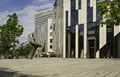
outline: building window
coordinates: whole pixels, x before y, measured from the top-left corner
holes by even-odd
[[[53,30],[55,31],[55,23],[53,26]]]
[[[79,0],[79,5],[78,6],[80,10],[81,8],[81,0]]]
[[[50,26],[50,29],[52,29],[52,26]]]
[[[71,26],[74,26],[78,24],[78,10],[76,10],[75,6],[76,8],[76,0],[71,0]]]
[[[87,13],[87,18],[88,22],[93,22],[93,7],[89,7],[91,8],[88,8]]]
[[[68,11],[66,11],[66,26],[68,26]]]
[[[52,43],[52,39],[50,39],[50,43]]]
[[[52,34],[54,33],[50,32],[50,36],[52,36]]]
[[[71,25],[74,26],[78,24],[78,10],[72,10],[71,13]]]
[[[90,7],[90,0],[87,0],[87,7]]]
[[[76,8],[76,0],[71,0],[71,10],[75,10]]]
[[[52,49],[52,45],[50,45],[50,49]]]

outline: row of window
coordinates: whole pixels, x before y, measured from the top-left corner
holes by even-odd
[[[52,43],[52,39],[50,39],[50,43]],[[50,49],[52,49],[52,45],[50,45]]]
[[[71,0],[71,27],[73,24],[73,26],[78,24],[78,10],[76,10],[76,0]],[[88,3],[87,8],[88,6],[87,13],[87,18],[88,22],[93,22],[93,7],[90,7],[90,0],[87,0],[87,5]],[[66,11],[66,26],[68,26],[68,11]],[[79,0],[79,10],[81,7],[81,0]]]

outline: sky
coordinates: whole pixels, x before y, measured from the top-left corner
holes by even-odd
[[[0,25],[6,24],[5,23],[7,19],[7,15],[9,14],[16,13],[18,16],[19,20],[19,24],[23,26],[24,27],[24,31],[20,38],[19,37],[20,43],[28,41],[27,40],[27,38],[28,34],[34,32],[35,26],[35,14],[44,10],[51,9],[53,6],[54,0],[0,0]]]

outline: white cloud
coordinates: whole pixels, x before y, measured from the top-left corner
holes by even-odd
[[[49,0],[34,0],[33,3],[45,3],[51,1]]]
[[[19,21],[20,25],[23,25],[24,29],[23,35],[20,37],[20,42],[28,41],[27,40],[27,38],[28,34],[33,32],[34,30],[34,25],[35,27],[34,23],[35,19],[34,21],[35,17],[34,19],[35,15],[34,17],[35,13],[36,13],[40,11],[40,10],[49,9],[47,8],[52,8],[52,3],[47,3],[49,4],[40,5],[42,6],[34,5],[30,5],[26,7],[22,10],[18,11],[14,11],[18,14],[19,18]],[[5,22],[7,17],[6,16],[12,12],[6,11],[1,13],[0,14],[0,25],[4,23]],[[38,0],[41,1],[49,1],[47,0]]]
[[[12,12],[6,11],[4,12],[0,12],[0,25],[2,25],[6,22],[7,16],[7,15],[11,13]]]

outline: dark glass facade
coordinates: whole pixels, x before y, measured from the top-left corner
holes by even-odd
[[[120,51],[119,47],[120,43],[118,40],[118,39],[120,36],[120,34],[118,34],[118,35],[114,37],[114,27],[112,26],[107,26],[107,31],[106,29],[107,33],[106,39],[107,37],[106,42],[107,42],[100,50],[100,58],[115,58],[119,57],[119,53]]]
[[[81,8],[81,0],[78,0],[78,4],[80,10]]]
[[[87,21],[89,22],[93,22],[93,7],[88,7],[87,12]]]
[[[79,53],[78,57],[81,58],[82,58],[83,53],[83,49],[84,39],[83,41],[84,35],[83,37],[84,33],[83,30],[84,32],[84,25],[79,25],[79,50],[78,55]]]
[[[78,52],[79,50],[78,55],[79,53],[78,57],[81,58],[83,57],[83,51],[84,39],[83,41],[84,37],[84,25],[82,24],[78,24],[78,16],[79,18],[78,14],[78,10],[76,10],[76,0],[71,0],[71,15],[70,13],[71,17],[71,25],[68,25],[68,11],[66,11],[66,57],[70,58],[74,58],[75,57],[75,53],[76,49],[75,50],[76,44],[76,39],[75,35],[76,25],[79,25],[79,47]],[[96,26],[96,23],[93,22],[93,7],[90,7],[90,0],[88,0],[87,13],[88,28],[88,37],[95,37],[95,38],[97,37],[95,33],[95,30],[97,29],[92,28]],[[89,48],[88,50],[95,50],[93,51],[95,54],[96,47],[95,49],[96,45],[96,40],[89,40],[88,42],[90,43]],[[78,8],[81,9],[81,0],[78,0],[79,4],[78,2]],[[88,55],[90,55],[90,57],[96,57],[91,54],[94,54],[90,52]],[[91,31],[92,33],[94,29],[94,33],[89,34]],[[91,43],[94,43],[93,46]],[[93,49],[91,48],[94,47]]]
[[[78,24],[78,10],[76,10],[76,0],[71,0],[71,25],[69,26],[74,26]]]

